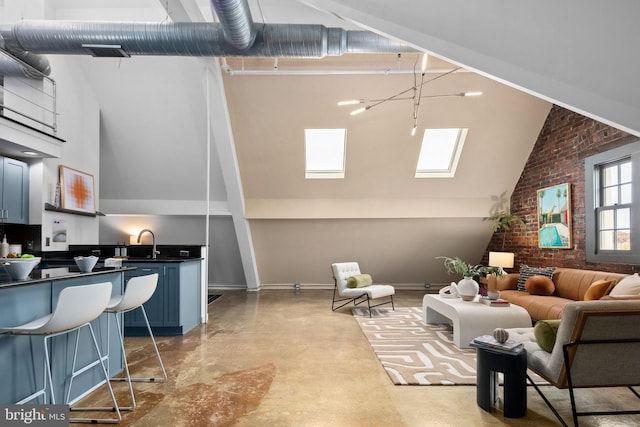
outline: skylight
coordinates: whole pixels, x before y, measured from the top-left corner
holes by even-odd
[[[464,128],[446,128],[444,129],[426,129],[424,134],[415,176],[417,178],[435,178],[454,177],[457,165],[464,143],[468,129]]]
[[[305,142],[306,170],[305,177],[308,179],[329,179],[344,178],[345,174],[345,159],[346,129],[305,129]]]

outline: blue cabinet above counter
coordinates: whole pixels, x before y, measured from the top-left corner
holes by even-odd
[[[5,157],[0,157],[0,222],[4,223],[23,224],[27,224],[29,220],[29,168],[28,164],[22,161]]]

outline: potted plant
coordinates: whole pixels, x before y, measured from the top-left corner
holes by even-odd
[[[468,263],[464,261],[458,257],[449,257],[441,256],[436,259],[443,259],[445,268],[449,274],[456,273],[462,275],[462,277],[468,277],[472,278],[480,275],[486,272],[487,267],[480,265],[475,265]]]
[[[443,259],[445,268],[449,274],[456,273],[462,275],[463,279],[459,281],[455,287],[460,297],[465,301],[473,301],[478,293],[479,289],[479,285],[473,278],[489,272],[494,272],[495,268],[491,267],[487,267],[480,265],[474,265],[466,262],[458,257],[447,257],[441,256],[436,259]]]
[[[502,243],[501,248],[504,249],[507,231],[509,231],[514,225],[518,225],[525,226],[527,222],[522,218],[517,215],[511,213],[506,211],[499,211],[484,220],[492,221],[490,228],[493,233],[502,232]]]

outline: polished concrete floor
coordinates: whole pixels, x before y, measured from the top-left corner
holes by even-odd
[[[528,413],[523,419],[507,419],[499,410],[489,413],[477,407],[475,386],[393,386],[347,308],[331,312],[331,290],[304,290],[298,291],[224,291],[221,298],[209,305],[209,323],[196,328],[183,337],[156,337],[170,378],[166,383],[134,383],[139,408],[124,413],[121,425],[142,426],[275,426],[330,426],[334,427],[385,426],[554,426],[559,424],[531,386],[528,391]],[[640,402],[627,390],[579,390],[578,399],[582,409],[602,409],[601,405],[626,405],[640,409]],[[146,338],[126,338],[132,375],[154,372],[153,352]],[[587,417],[580,420],[582,426],[607,426],[640,425],[640,416]],[[563,416],[571,417],[567,391],[548,388],[549,394]],[[423,292],[399,291],[396,296],[396,306],[421,306]],[[117,384],[118,400],[125,404],[124,384]],[[101,390],[86,400],[100,400]]]

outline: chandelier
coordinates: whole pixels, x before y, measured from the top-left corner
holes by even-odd
[[[420,105],[422,99],[431,98],[461,97],[478,96],[482,95],[482,92],[464,92],[449,94],[422,95],[422,90],[425,85],[429,83],[451,74],[461,69],[461,67],[457,67],[429,79],[425,79],[427,67],[428,56],[425,52],[422,57],[421,70],[419,76],[414,65],[414,71],[413,76],[414,82],[412,86],[400,92],[388,97],[380,99],[362,99],[339,101],[338,106],[358,105],[362,104],[363,106],[351,111],[350,115],[357,115],[389,101],[394,101],[409,100],[413,101],[413,126],[411,130],[411,136],[415,135],[417,128]]]

